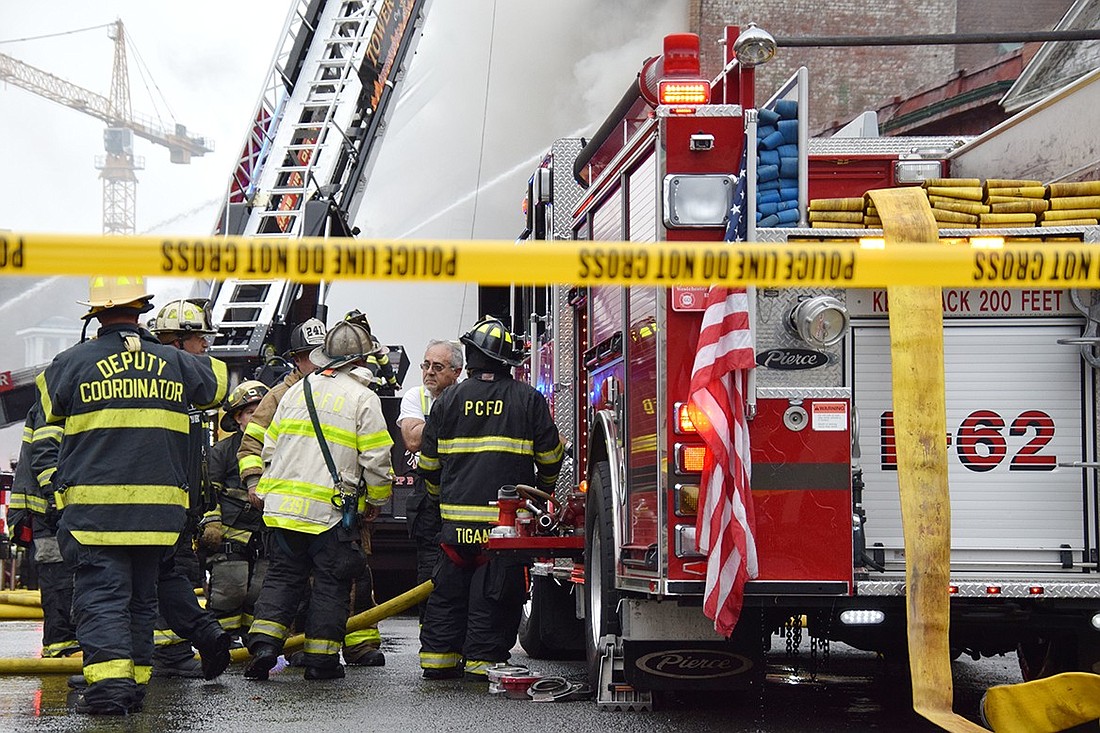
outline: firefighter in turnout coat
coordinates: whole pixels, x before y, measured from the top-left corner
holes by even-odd
[[[523,564],[511,558],[486,555],[483,547],[499,515],[494,503],[502,485],[529,484],[552,493],[563,457],[563,448],[545,398],[535,388],[512,379],[511,367],[521,363],[523,356],[512,335],[499,320],[486,317],[460,338],[466,346],[468,379],[445,390],[433,406],[423,434],[418,471],[424,477],[429,493],[439,498],[442,521],[441,546],[443,552],[434,570],[434,589],[427,602],[421,633],[420,662],[425,679],[443,679],[466,674],[484,676],[490,666],[507,661],[515,640],[526,593]]]
[[[289,388],[299,381],[304,375],[312,373],[315,367],[309,359],[309,353],[323,344],[326,333],[326,325],[317,318],[310,318],[296,326],[291,333],[289,348],[284,356],[292,362],[294,368],[280,382],[270,389],[267,395],[260,401],[243,433],[237,455],[240,481],[247,489],[251,503],[258,509],[263,509],[263,501],[256,496],[255,491],[264,470],[262,455],[265,434],[279,403]]]
[[[238,636],[251,624],[253,606],[261,586],[267,563],[263,546],[262,532],[264,528],[262,513],[249,502],[247,491],[241,484],[236,457],[245,427],[252,413],[269,390],[263,382],[249,379],[238,385],[227,398],[221,429],[232,433],[213,446],[209,459],[209,477],[215,493],[215,506],[202,517],[200,546],[208,553],[209,571],[209,597],[207,607],[217,618],[223,629]]]
[[[319,319],[311,318],[296,326],[291,333],[289,347],[285,355],[294,365],[294,369],[269,391],[256,408],[244,431],[237,454],[241,482],[247,489],[249,499],[257,509],[263,509],[263,502],[255,493],[264,469],[262,454],[265,434],[279,403],[290,387],[315,370],[316,366],[310,359],[311,352],[323,344],[327,328]],[[347,634],[344,641],[344,661],[350,664],[365,666],[384,666],[385,658],[380,649],[380,634],[376,625]],[[366,568],[363,577],[353,583],[353,608],[356,613],[374,606],[370,570]],[[371,388],[378,392],[377,372],[368,354],[365,366],[372,371]],[[291,654],[290,664],[300,666],[302,653]],[[308,591],[296,619],[301,619],[308,602]],[[346,319],[354,321],[353,316]]]
[[[8,513],[9,526],[18,523],[17,513],[21,507],[26,510],[32,537],[31,547],[38,575],[43,615],[43,641],[42,656],[46,658],[70,655],[79,651],[75,628],[71,619],[73,584],[73,570],[63,561],[56,535],[59,514],[53,500],[53,481],[62,431],[60,427],[45,425],[40,405],[36,403],[30,409],[24,427],[23,443],[13,479],[11,502]]]
[[[265,467],[256,492],[264,501],[264,521],[272,530],[270,563],[255,609],[255,619],[249,631],[249,650],[253,657],[244,674],[247,679],[266,680],[278,656],[307,586],[313,579],[305,627],[304,662],[306,680],[341,678],[345,672],[338,655],[345,636],[352,581],[362,573],[366,560],[360,537],[360,521],[372,521],[391,494],[390,438],[377,395],[370,388],[371,373],[362,365],[374,344],[368,331],[355,323],[339,322],[327,334],[323,345],[310,355],[320,369],[291,387],[283,397],[266,432],[262,456]]]
[[[199,523],[211,500],[206,468],[210,438],[202,410],[193,408],[189,413],[190,431],[187,465],[190,497],[186,525],[173,551],[162,563],[158,580],[158,615],[154,640],[154,676],[214,679],[228,666],[231,638],[222,629],[213,613],[199,604],[193,589],[204,582],[203,568],[195,550]],[[207,352],[211,339],[217,332],[210,320],[209,300],[204,299],[178,299],[169,302],[159,310],[151,329],[160,342],[191,354],[201,355]],[[201,666],[195,658],[192,642],[198,647],[202,661]]]
[[[226,367],[219,360],[187,353],[162,344],[138,326],[138,316],[152,308],[141,278],[92,277],[86,319],[95,317],[102,323],[96,337],[60,353],[37,379],[38,397],[46,424],[61,426],[63,432],[53,484],[56,504],[62,511],[57,534],[61,552],[74,569],[73,614],[83,655],[83,670],[88,686],[76,705],[79,711],[122,715],[140,709],[152,670],[153,630],[157,607],[157,579],[160,561],[176,542],[185,523],[189,501],[185,460],[188,447],[189,405],[214,406],[226,396]]]

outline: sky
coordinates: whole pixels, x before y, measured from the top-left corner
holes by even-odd
[[[431,0],[421,39],[402,84],[355,224],[371,238],[515,239],[524,224],[520,208],[528,176],[556,138],[592,135],[618,101],[647,57],[660,53],[663,35],[687,30],[687,0]],[[0,52],[98,93],[109,94],[114,46],[105,28],[69,33],[123,19],[130,42],[129,71],[132,110],[214,140],[215,151],[182,166],[169,163],[168,150],[138,138],[134,153],[145,159],[137,187],[136,226],[138,233],[209,235],[292,3],[287,0],[193,0],[185,4],[128,0],[55,0],[49,4],[0,2]],[[102,228],[102,188],[94,162],[103,152],[103,122],[9,84],[0,84],[0,139],[5,140],[6,176],[0,176],[0,231],[98,234]],[[455,338],[477,319],[475,289],[459,285],[415,286],[384,283],[335,284],[328,298],[331,314],[358,307],[370,316],[377,336],[390,343],[403,343],[417,362],[429,338]],[[152,281],[160,302],[189,293],[192,282]],[[59,304],[86,297],[83,281],[57,282]],[[40,321],[42,313],[13,314],[11,308],[0,328],[16,330]],[[414,368],[404,387],[420,383]],[[0,364],[0,371],[25,366]]]

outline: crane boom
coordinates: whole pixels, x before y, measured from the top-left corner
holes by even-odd
[[[133,135],[138,136],[168,148],[172,163],[189,164],[192,155],[200,156],[213,150],[212,144],[204,138],[189,134],[183,125],[176,124],[172,131],[164,129],[148,118],[135,116],[131,111],[124,25],[119,18],[109,26],[114,49],[110,96],[106,97],[4,54],[0,54],[0,81],[8,81],[37,95],[100,119],[108,125],[104,138],[105,155],[95,161],[103,183],[103,233],[108,234],[133,234],[135,230],[136,182],[135,171],[143,168],[143,159],[133,154]]]
[[[124,127],[133,131],[137,136],[168,148],[172,154],[172,162],[189,162],[185,160],[177,160],[178,156],[200,156],[213,151],[212,143],[204,138],[187,133],[183,126],[177,125],[172,132],[159,126],[150,118],[134,114],[118,115],[113,112],[111,100],[103,95],[87,89],[5,54],[0,53],[0,81],[5,81],[41,97],[92,116],[113,127]]]

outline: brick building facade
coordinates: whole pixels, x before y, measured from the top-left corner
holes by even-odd
[[[702,37],[704,67],[710,75],[720,70],[724,51],[718,42],[726,25],[754,22],[777,37],[937,34],[1049,30],[1061,19],[1073,0],[1004,0],[994,3],[971,0],[925,0],[919,3],[901,0],[689,0],[689,29]],[[906,98],[924,89],[941,85],[959,70],[981,67],[1012,48],[984,45],[872,46],[864,47],[780,48],[776,59],[760,70],[757,87],[761,101],[804,64],[810,71],[810,131],[834,126],[869,109],[877,109],[895,98]]]

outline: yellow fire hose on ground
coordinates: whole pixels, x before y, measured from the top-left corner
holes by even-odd
[[[0,604],[21,605],[41,606],[41,598],[40,591],[34,590],[12,590],[0,592]]]
[[[895,429],[906,565],[906,597],[908,640],[914,711],[951,733],[985,730],[954,713],[949,644],[950,508],[947,468],[945,384],[941,290],[935,287],[893,286],[888,288]],[[1100,717],[1100,675],[1074,673],[990,689],[984,701],[984,714],[997,733],[1053,733]],[[923,191],[915,188],[899,188],[868,192],[882,219],[887,246],[938,241],[938,228]]]
[[[346,627],[349,632],[363,629],[408,609],[427,598],[433,588],[432,581],[427,581],[373,608],[350,617]],[[78,674],[82,672],[82,658],[78,655],[60,658],[16,658],[0,659],[0,675]],[[283,652],[290,653],[304,644],[304,635],[299,634],[286,639]],[[246,649],[233,649],[231,653],[231,661],[240,662],[248,659],[249,655]]]
[[[392,599],[384,602],[373,608],[349,618],[346,628],[348,632],[361,630],[370,626],[383,619],[401,612],[415,605],[428,597],[434,587],[433,582],[429,580]],[[284,644],[284,653],[289,653],[295,651],[303,645],[305,640],[304,633],[287,638]],[[245,648],[231,650],[231,657],[233,662],[239,662],[248,659],[250,655]]]
[[[21,603],[0,603],[0,620],[34,620],[43,618],[41,607],[39,604]]]

